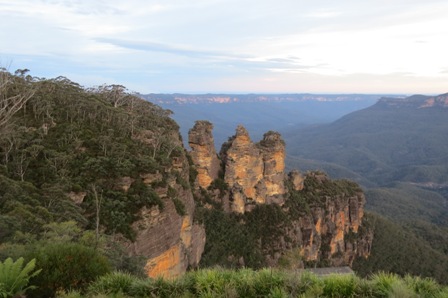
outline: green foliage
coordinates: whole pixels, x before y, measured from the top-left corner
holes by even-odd
[[[136,278],[128,273],[120,272],[113,272],[102,276],[89,285],[88,291],[91,293],[98,294],[102,293],[103,294],[129,293],[131,287]]]
[[[11,258],[7,258],[4,262],[0,262],[0,296],[4,298],[11,297],[15,297],[24,294],[27,290],[36,288],[34,285],[28,286],[30,279],[38,275],[41,271],[41,269],[35,270],[36,259],[33,259],[23,266],[24,262],[24,258],[19,258],[14,262]]]
[[[320,297],[337,298],[360,297],[366,298],[397,297],[409,298],[414,297],[428,297],[443,298],[448,289],[427,280],[423,281],[419,278],[411,277],[401,278],[394,274],[380,273],[365,280],[353,275],[342,275],[318,276],[306,271],[281,271],[270,269],[264,269],[256,271],[245,268],[237,270],[231,270],[219,268],[214,268],[189,272],[182,276],[175,279],[162,279],[138,278],[131,275],[119,272],[110,273],[99,278],[90,285],[86,293],[86,297],[223,297],[242,297],[247,298],[270,297]],[[82,297],[79,292],[70,292],[60,297]]]
[[[436,250],[398,225],[376,214],[367,213],[365,216],[367,220],[373,227],[374,236],[370,257],[366,259],[362,258],[356,259],[353,264],[353,269],[362,276],[368,276],[373,273],[382,270],[405,276],[403,275],[410,274],[425,277],[431,277],[442,283],[447,283],[446,276],[448,276],[448,257],[439,251]]]
[[[334,298],[338,297],[343,298],[347,297],[347,298],[356,296],[356,291],[358,279],[354,276],[350,275],[331,275],[324,278],[323,281],[324,285],[323,288],[322,293],[324,297],[334,297]]]
[[[406,285],[417,294],[421,297],[424,298],[438,297],[443,293],[441,288],[434,279],[430,278],[423,278],[416,276],[406,275],[403,280]]]
[[[239,260],[244,259],[244,265],[252,267],[257,268],[262,266],[263,258],[260,249],[257,245],[257,241],[253,233],[249,230],[248,226],[241,222],[241,218],[236,214],[228,214],[219,210],[203,208],[197,211],[203,217],[207,238],[203,254],[201,258],[201,266],[207,266],[220,265],[226,267],[239,267],[244,266]]]
[[[176,197],[172,198],[173,203],[174,203],[177,214],[181,216],[185,216],[187,214],[186,211],[184,203],[179,199],[179,198]]]
[[[412,273],[417,275],[419,260],[425,260],[435,265],[433,269],[422,263],[423,276],[432,276],[441,281],[442,275],[448,276],[446,270],[442,269],[448,256],[448,217],[446,183],[448,176],[448,169],[446,155],[448,148],[447,130],[448,124],[447,109],[440,106],[419,108],[428,97],[418,96],[390,104],[383,100],[368,108],[350,114],[330,124],[301,130],[285,136],[289,155],[287,161],[289,168],[297,167],[302,170],[323,169],[334,177],[345,177],[356,181],[369,188],[366,192],[367,203],[366,209],[384,216],[404,228],[413,241],[405,240],[406,245],[400,245],[411,252],[413,259],[402,256],[397,259],[388,254],[396,249],[389,250],[385,248],[381,252],[386,260],[378,262],[369,270],[390,270],[404,275],[404,269],[412,267]],[[375,238],[384,233],[390,235],[391,228],[382,225],[384,231],[377,227]],[[385,242],[381,243],[386,247],[392,247]],[[440,253],[432,253],[434,249]],[[419,253],[416,247],[421,248]]]
[[[66,78],[44,79],[8,74],[11,80],[7,91],[8,95],[15,96],[29,89],[33,91],[33,95],[22,109],[15,114],[6,130],[0,136],[0,236],[3,241],[11,241],[16,231],[41,235],[44,231],[43,226],[51,223],[72,220],[78,223],[81,228],[95,228],[97,210],[100,209],[99,222],[107,233],[121,233],[131,240],[135,236],[129,227],[137,219],[136,214],[141,207],[163,206],[153,187],[143,184],[141,174],[161,172],[169,176],[176,175],[167,169],[174,157],[183,156],[184,151],[178,148],[178,125],[169,117],[170,113],[127,92],[126,88],[117,85],[86,89]],[[120,185],[120,181],[127,176],[132,182],[127,193]],[[100,207],[96,204],[92,186],[96,188],[102,200]],[[82,201],[75,203],[71,198],[80,196]],[[189,184],[182,180],[183,187],[188,188]]]
[[[108,273],[111,269],[107,259],[92,248],[75,243],[63,243],[58,243],[48,244],[31,252],[28,258],[35,258],[37,266],[42,269],[42,273],[31,280],[33,284],[38,287],[31,292],[34,297],[53,297],[57,291],[73,289],[85,289],[91,281],[102,275]]]

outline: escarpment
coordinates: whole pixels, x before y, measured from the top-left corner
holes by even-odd
[[[364,210],[365,196],[357,184],[344,180],[334,181],[328,178],[324,173],[314,172],[303,175],[297,170],[285,174],[285,144],[280,134],[272,131],[266,133],[260,142],[254,144],[244,126],[237,126],[235,135],[222,145],[219,156],[210,156],[210,152],[215,154],[214,143],[209,141],[201,143],[201,149],[196,146],[197,135],[206,126],[207,140],[212,140],[210,125],[199,120],[190,131],[190,146],[193,150],[192,159],[198,171],[198,181],[203,190],[197,193],[205,207],[203,213],[205,225],[211,236],[207,240],[203,262],[207,265],[213,260],[220,259],[222,265],[243,266],[277,266],[291,261],[290,255],[295,255],[294,266],[302,267],[307,264],[334,266],[351,265],[355,257],[360,256],[365,257],[369,255],[373,236],[371,231],[362,225]],[[245,247],[248,251],[245,256],[244,250],[221,252],[219,257],[215,246],[241,246],[237,241],[246,241]],[[216,173],[216,162],[220,162],[221,174],[211,182],[204,184],[199,182],[202,178],[199,173]],[[223,212],[229,214],[230,218],[217,223],[216,212]],[[222,229],[222,233],[229,233],[228,238],[224,235],[215,235],[215,229]],[[243,240],[238,238],[240,234],[251,235]],[[208,216],[214,216],[213,221],[208,221]],[[212,176],[208,174],[208,181],[213,180]],[[254,256],[258,254],[259,258],[254,262]],[[214,161],[212,169],[210,160]],[[249,256],[249,250],[254,255]]]
[[[196,267],[200,260],[205,244],[205,231],[203,226],[193,223],[193,217],[195,210],[195,204],[191,190],[185,183],[189,180],[189,165],[185,151],[179,151],[177,156],[171,159],[171,163],[165,168],[164,174],[141,174],[144,179],[144,183],[155,190],[162,202],[163,208],[159,205],[148,208],[141,208],[138,212],[138,220],[131,225],[136,234],[136,239],[127,247],[131,254],[145,256],[147,260],[145,270],[150,277],[176,277],[185,273],[188,267]],[[172,135],[171,140],[179,149],[183,147],[178,135]]]

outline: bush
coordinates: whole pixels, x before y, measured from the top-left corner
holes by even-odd
[[[330,275],[324,279],[323,294],[326,297],[355,297],[356,293],[357,283],[357,278],[352,275]]]
[[[66,290],[84,290],[88,284],[100,276],[110,272],[111,269],[107,259],[92,248],[75,243],[53,243],[36,249],[36,251],[32,252],[30,257],[36,258],[36,264],[42,269],[42,273],[31,280],[33,284],[38,287],[31,292],[33,297],[54,297],[57,291]]]
[[[96,294],[110,294],[125,293],[129,293],[133,283],[138,279],[128,273],[120,272],[113,272],[108,274],[107,274],[100,277],[94,282],[89,286],[89,292]]]
[[[408,275],[404,277],[404,283],[417,294],[422,298],[429,298],[436,297],[440,294],[442,290],[440,286],[441,285],[438,285],[434,279],[428,278],[415,277],[413,276]]]

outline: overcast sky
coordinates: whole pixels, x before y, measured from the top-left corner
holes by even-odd
[[[337,1],[305,0],[163,0],[0,0],[0,65],[12,71],[21,68],[28,68],[34,76],[50,78],[62,75],[87,87],[104,84],[121,84],[139,93],[162,92],[166,93],[181,92],[195,93],[216,92],[246,92],[379,93],[409,93],[435,94],[448,92],[448,0],[343,0]]]

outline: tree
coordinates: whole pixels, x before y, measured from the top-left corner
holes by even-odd
[[[14,114],[18,112],[34,94],[35,90],[27,85],[21,90],[16,94],[10,94],[9,88],[14,82],[14,76],[13,76],[3,68],[0,68],[0,133],[10,121]]]
[[[111,85],[105,85],[101,86],[96,90],[92,91],[97,92],[105,96],[106,101],[111,102],[115,109],[116,108],[125,105],[130,100],[130,96],[127,90],[124,86],[115,84]]]

